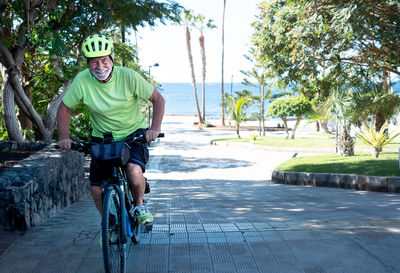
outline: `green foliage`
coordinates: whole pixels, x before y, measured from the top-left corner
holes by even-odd
[[[400,98],[399,94],[393,93],[391,91],[382,89],[381,86],[377,86],[372,84],[371,87],[360,88],[352,93],[352,99],[354,105],[349,117],[353,123],[362,122],[366,122],[369,120],[374,120],[376,129],[379,130],[385,121],[389,120],[397,114],[398,114],[400,107]]]
[[[246,96],[241,96],[235,97],[231,95],[227,95],[227,103],[228,111],[230,115],[231,119],[238,123],[240,123],[246,120],[247,118],[245,111],[246,105],[250,102],[250,98]]]
[[[312,109],[310,101],[303,97],[288,97],[286,98],[281,98],[276,100],[272,102],[268,109],[267,114],[272,117],[277,117],[284,118],[298,116],[304,116],[311,112]]]
[[[89,112],[86,106],[82,103],[76,107],[73,111],[73,115],[71,116],[70,123],[70,138],[73,140],[89,140],[91,135],[90,116]]]
[[[80,1],[68,0],[58,0],[54,1],[28,1],[30,5],[26,5],[21,1],[8,1],[0,3],[0,23],[2,31],[0,33],[0,44],[5,45],[0,48],[0,56],[19,56],[14,61],[20,73],[21,83],[29,100],[23,100],[25,108],[34,108],[38,115],[34,117],[28,116],[34,123],[34,128],[42,131],[37,134],[39,138],[49,133],[42,130],[52,130],[54,124],[45,124],[46,114],[55,112],[48,108],[51,101],[57,96],[61,86],[71,78],[80,70],[86,68],[80,53],[80,45],[82,41],[88,34],[104,30],[117,32],[128,28],[133,29],[147,24],[153,26],[159,21],[163,23],[167,20],[178,21],[182,7],[174,1],[158,1],[154,0],[138,1],[124,1],[114,0],[98,1],[84,0]],[[120,56],[123,62],[128,63],[133,59],[129,49],[116,42],[116,57]],[[5,58],[0,58],[1,63],[7,70],[12,63]],[[21,138],[15,132],[13,138]],[[129,64],[137,68],[138,64]]]
[[[5,141],[9,140],[8,133],[6,129],[4,128],[0,128],[0,141]]]
[[[251,98],[243,94],[247,94],[246,90],[241,91],[243,92],[238,92],[239,95],[235,96],[226,94],[226,100],[228,112],[229,115],[231,120],[235,121],[236,125],[236,131],[239,138],[240,138],[239,128],[241,123],[247,120],[248,120],[248,116],[245,111],[247,106],[251,104]]]
[[[400,1],[380,0],[350,1],[300,0],[298,1],[263,1],[260,5],[257,21],[253,23],[254,33],[252,37],[252,42],[260,62],[270,77],[275,77],[281,87],[291,85],[300,94],[314,101],[314,110],[318,117],[328,116],[317,106],[328,99],[329,95],[336,90],[344,88],[349,91],[355,88],[365,88],[371,90],[371,82],[376,82],[384,87],[387,82],[384,75],[389,72],[400,75],[399,67],[400,59],[400,46],[397,41],[400,34]],[[361,105],[358,112],[364,109],[364,115],[369,116],[378,109],[370,109],[367,104]],[[379,124],[386,118],[380,117],[390,113],[381,109],[377,115]],[[383,109],[396,109],[390,106]],[[354,117],[358,116],[354,109]]]
[[[213,29],[218,27],[214,24],[214,20],[212,19],[208,19],[202,14],[197,14],[199,15],[194,15],[192,26],[196,27],[200,32],[204,32],[205,29]]]
[[[335,120],[343,121],[343,125],[345,124],[344,120],[348,118],[351,112],[352,106],[353,106],[352,93],[344,89],[336,89],[331,92],[329,96],[324,102],[319,105],[320,108],[322,108],[324,113],[329,116]]]
[[[381,149],[386,145],[392,142],[396,137],[400,135],[400,132],[394,133],[389,133],[386,131],[388,124],[387,120],[378,132],[377,132],[375,127],[371,124],[369,125],[364,122],[364,128],[360,131],[356,133],[356,136],[362,141],[373,148],[373,154],[376,158],[379,156],[379,152],[383,150]]]
[[[289,117],[296,117],[296,123],[292,130],[291,138],[294,139],[296,130],[301,121],[304,116],[309,115],[312,111],[312,105],[309,100],[302,96],[292,97],[282,98],[274,101],[269,107],[267,113],[269,116],[281,118],[283,122],[286,134],[286,138],[289,138],[289,130],[288,126],[287,121]]]
[[[330,2],[328,6],[326,0],[302,1],[263,1],[260,6],[260,13],[257,20],[253,25],[255,32],[253,36],[253,43],[260,52],[264,63],[285,83],[293,81],[297,82],[313,80],[331,73],[337,75],[348,70],[354,72],[344,75],[349,79],[357,76],[356,71],[364,71],[377,68],[400,74],[397,65],[400,61],[400,57],[398,53],[400,46],[396,41],[400,33],[398,26],[400,19],[399,6],[398,2],[386,0],[347,1],[343,0]]]

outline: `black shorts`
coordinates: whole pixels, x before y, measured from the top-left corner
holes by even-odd
[[[111,162],[105,161],[97,160],[92,157],[90,167],[90,175],[89,177],[91,185],[96,186],[101,186],[103,181],[112,174],[113,166]],[[132,163],[138,165],[142,168],[143,173],[145,172],[145,168],[149,158],[149,152],[147,144],[140,144],[136,145],[130,144],[130,158],[129,163]],[[91,142],[101,143],[103,139],[91,136]],[[142,128],[138,130],[143,130]]]

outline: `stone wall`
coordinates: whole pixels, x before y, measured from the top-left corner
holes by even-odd
[[[334,187],[341,188],[358,190],[375,191],[396,193],[400,193],[400,177],[370,176],[346,174],[325,173],[283,172],[285,171],[274,170],[272,174],[271,180],[276,183],[296,185],[313,186]]]
[[[89,184],[85,178],[84,162],[84,158],[81,153],[74,151],[60,151],[52,144],[37,152],[0,175],[0,230],[25,230],[33,226],[40,224],[50,217],[56,214],[63,208],[88,196],[90,189]]]

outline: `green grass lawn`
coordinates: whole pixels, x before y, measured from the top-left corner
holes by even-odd
[[[335,148],[335,140],[334,135],[330,137],[300,137],[293,139],[286,139],[280,136],[273,136],[257,137],[253,144],[261,145],[281,147],[288,147],[309,148]],[[234,142],[247,143],[251,142],[249,138],[225,138],[221,139],[217,139],[214,141],[221,141]],[[400,142],[396,141],[389,144],[384,147],[384,149],[396,149],[400,148]],[[366,149],[371,148],[358,139],[356,139],[355,149],[360,148]]]
[[[317,155],[294,158],[282,164],[275,169],[279,170],[293,172],[333,173],[353,174],[383,176],[400,176],[399,161],[399,156],[398,152],[385,152],[388,149],[400,149],[400,142],[398,141],[389,144],[384,147],[384,151],[380,153],[379,158],[372,157],[371,153],[363,152],[357,152],[357,148],[369,149],[369,146],[356,139],[355,152],[355,156],[346,157],[335,154],[331,154]],[[333,138],[328,135],[323,137],[303,137],[287,140],[282,137],[270,136],[262,137],[258,137],[254,143],[260,145],[283,147],[312,148],[335,148],[335,142]],[[224,141],[249,143],[249,138],[227,138],[215,140],[218,141]]]
[[[399,161],[398,153],[392,152],[382,152],[379,156],[379,158],[372,157],[370,153],[356,153],[355,156],[344,157],[337,154],[330,154],[293,158],[283,163],[274,169],[285,171],[294,172],[330,173],[357,174],[363,175],[384,176],[400,176]]]

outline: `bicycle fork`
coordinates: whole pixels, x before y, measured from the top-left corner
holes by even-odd
[[[127,227],[128,223],[130,225],[130,221],[127,212],[125,204],[124,192],[122,190],[118,185],[110,185],[106,187],[112,187],[118,194],[118,195],[120,202],[120,210],[117,212],[120,214],[119,217],[121,220],[121,241],[122,245],[127,243],[127,234],[128,232]],[[130,227],[129,228],[129,233],[132,233]]]

